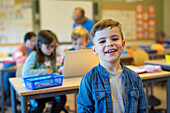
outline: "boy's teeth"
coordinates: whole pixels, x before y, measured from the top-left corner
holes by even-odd
[[[108,50],[107,53],[114,52],[116,50]]]

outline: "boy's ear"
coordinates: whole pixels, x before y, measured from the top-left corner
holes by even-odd
[[[125,46],[125,40],[123,40],[122,43],[122,50],[124,50]]]
[[[94,55],[97,55],[97,52],[94,46],[92,46],[91,49]]]

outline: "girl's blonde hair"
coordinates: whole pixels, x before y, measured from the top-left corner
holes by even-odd
[[[71,36],[72,40],[78,40],[76,39],[83,37],[81,36],[85,36],[87,42],[88,40],[89,34],[87,30],[81,26],[77,27],[72,31],[72,32]]]

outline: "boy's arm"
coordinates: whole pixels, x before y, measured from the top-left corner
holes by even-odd
[[[147,98],[144,91],[142,81],[140,77],[139,78],[138,84],[139,88],[139,95],[140,93],[139,98],[139,102],[138,109],[138,113],[147,113],[148,111],[148,107]]]
[[[85,113],[89,113],[90,111],[90,113],[94,111],[94,103],[92,97],[92,91],[91,86],[92,88],[91,83],[86,79],[88,78],[83,77],[83,78],[80,84],[79,88],[79,92],[77,98],[77,105],[78,103],[77,112],[79,113],[83,113],[81,112]]]
[[[15,52],[13,54],[13,59],[16,60],[17,63],[24,63],[27,57],[26,53],[25,52],[25,48],[22,44],[22,46],[18,47],[16,51],[15,49]]]

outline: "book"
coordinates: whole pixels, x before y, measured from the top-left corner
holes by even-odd
[[[145,65],[137,67],[133,68],[129,68],[139,74],[142,73],[146,73],[144,72],[150,73],[157,72],[161,72],[162,70],[160,65]]]

